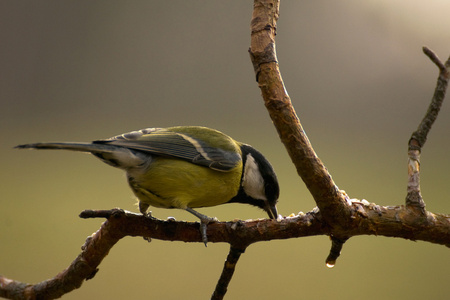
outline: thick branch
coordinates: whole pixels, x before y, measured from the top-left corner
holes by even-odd
[[[330,226],[337,225],[348,220],[348,209],[342,193],[335,184],[326,168],[316,154],[297,116],[283,83],[276,58],[275,39],[279,8],[279,1],[271,0],[255,0],[251,25],[251,46],[249,50],[259,86],[266,106],[279,135],[289,154],[300,176],[305,183]]]
[[[97,232],[87,239],[81,253],[68,268],[51,279],[34,285],[22,283],[0,276],[0,296],[11,299],[39,299],[45,295],[45,299],[55,299],[72,290],[80,287],[84,280],[91,279],[98,270],[98,266],[118,240],[126,236],[140,236],[171,241],[195,242],[202,243],[198,223],[171,221],[164,221],[150,218],[118,209],[107,211],[85,211],[80,215],[85,218],[98,217],[108,217]],[[336,232],[339,236],[372,235],[379,235],[391,237],[399,237],[412,240],[420,240],[450,246],[450,217],[427,212],[425,216],[403,206],[385,207],[371,204],[366,201],[347,200],[349,204],[352,223],[346,229],[342,228]],[[208,224],[208,240],[213,243],[222,242],[229,243],[233,249],[245,249],[250,244],[262,241],[320,235],[331,235],[330,228],[322,222],[322,216],[320,210],[314,210],[305,214],[284,218],[280,220],[254,220],[231,222],[220,222]]]

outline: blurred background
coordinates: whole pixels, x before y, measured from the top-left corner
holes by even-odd
[[[109,167],[89,155],[59,151],[20,151],[12,148],[17,144],[44,141],[89,141],[143,128],[179,125],[202,125],[218,129],[259,149],[275,166],[281,186],[279,212],[284,215],[310,210],[316,205],[296,173],[279,139],[263,104],[247,50],[250,44],[249,25],[253,8],[252,1],[47,1],[0,1],[0,8],[0,133],[1,137],[0,208],[0,274],[23,282],[36,283],[52,277],[68,266],[79,253],[86,237],[98,229],[103,220],[83,220],[77,217],[83,209],[109,209],[115,207],[136,211],[135,200],[122,171]],[[422,46],[427,45],[444,60],[450,55],[450,2],[446,0],[410,1],[366,0],[282,1],[277,36],[277,52],[283,79],[308,136],[338,185],[353,198],[366,199],[381,205],[404,204],[407,176],[407,141],[423,117],[434,90],[438,69],[422,52]],[[449,249],[439,245],[373,236],[356,237],[347,242],[335,268],[329,270],[324,262],[330,247],[329,238],[321,236],[254,244],[241,258],[225,299],[295,299],[299,298],[330,299],[443,299],[449,296],[448,273],[450,266]],[[149,244],[142,239],[129,237],[120,241],[105,259],[94,279],[84,283],[81,288],[66,295],[62,299],[209,299],[219,277],[228,249],[228,244],[191,244],[154,240]],[[428,210],[437,213],[449,213],[448,170],[450,166],[450,102],[449,96],[423,150],[422,161],[422,191]],[[249,206],[230,204],[199,211],[222,220],[265,218],[264,212]],[[185,211],[153,209],[154,216],[164,219],[171,216],[179,220],[197,220]]]

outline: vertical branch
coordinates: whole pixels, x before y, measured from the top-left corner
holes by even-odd
[[[299,174],[314,198],[326,221],[331,225],[342,223],[348,220],[349,212],[344,195],[335,184],[326,168],[316,154],[297,116],[283,82],[277,61],[275,41],[279,11],[279,0],[255,0],[251,24],[251,46],[249,51],[258,82],[266,107],[282,141],[286,148]]]
[[[439,69],[439,75],[433,97],[428,109],[423,119],[419,125],[417,130],[413,132],[408,144],[408,183],[407,190],[406,205],[410,207],[417,207],[423,214],[425,211],[425,205],[420,190],[420,158],[421,150],[425,143],[429,132],[437,117],[445,97],[446,92],[450,75],[450,56],[444,65],[434,52],[426,47],[424,47],[423,50],[425,54],[429,57],[431,61],[437,65]]]
[[[230,250],[224,265],[223,270],[211,299],[216,300],[223,299],[225,294],[226,294],[229,283],[231,280],[235,270],[236,265],[242,253],[244,253],[245,249],[240,249],[230,246]]]

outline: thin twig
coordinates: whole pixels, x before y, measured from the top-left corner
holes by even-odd
[[[418,127],[416,131],[413,132],[408,143],[408,181],[406,201],[406,205],[410,207],[418,208],[421,213],[425,213],[425,204],[420,191],[420,155],[423,147],[427,139],[428,134],[432,126],[436,120],[441,107],[444,100],[449,81],[450,57],[444,65],[433,51],[426,47],[423,47],[423,51],[439,69],[439,74],[434,94],[432,98],[431,102],[425,115]]]
[[[442,63],[442,62],[439,58],[432,50],[427,47],[423,47],[423,51],[430,59],[433,63],[435,63],[438,68],[439,68],[440,72],[445,73],[446,71],[446,64]],[[450,56],[448,61],[447,59],[447,65],[450,61]]]
[[[228,286],[231,280],[235,270],[236,266],[241,254],[245,252],[245,249],[236,248],[230,245],[230,250],[224,265],[222,273],[217,284],[214,292],[211,298],[213,300],[219,300],[223,299],[227,291]]]
[[[430,58],[430,60],[438,66],[439,70],[439,74],[434,94],[431,100],[431,102],[425,115],[418,127],[417,130],[412,133],[411,139],[409,143],[409,149],[421,150],[425,143],[429,132],[432,126],[436,120],[444,99],[448,85],[449,77],[449,70],[450,58],[444,65],[440,60],[434,52],[426,47],[424,47],[423,50],[426,55]]]

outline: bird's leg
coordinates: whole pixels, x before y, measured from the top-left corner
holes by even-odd
[[[152,213],[151,211],[147,212],[147,208],[148,209],[150,205],[141,201],[139,201],[139,211],[145,216],[149,218],[154,218],[152,217]]]
[[[147,212],[147,210],[150,205],[141,201],[139,201],[139,210],[145,217],[149,218],[154,219],[154,217],[152,217],[152,213],[151,211]],[[151,242],[151,238],[149,237],[143,237],[144,240],[148,242]]]
[[[201,222],[200,225],[200,231],[202,238],[203,243],[204,241],[205,246],[207,246],[207,241],[208,243],[207,236],[207,225],[212,222],[216,222],[220,221],[216,218],[214,217],[209,217],[200,213],[196,211],[191,208],[188,207],[184,209],[189,212],[199,218]]]

